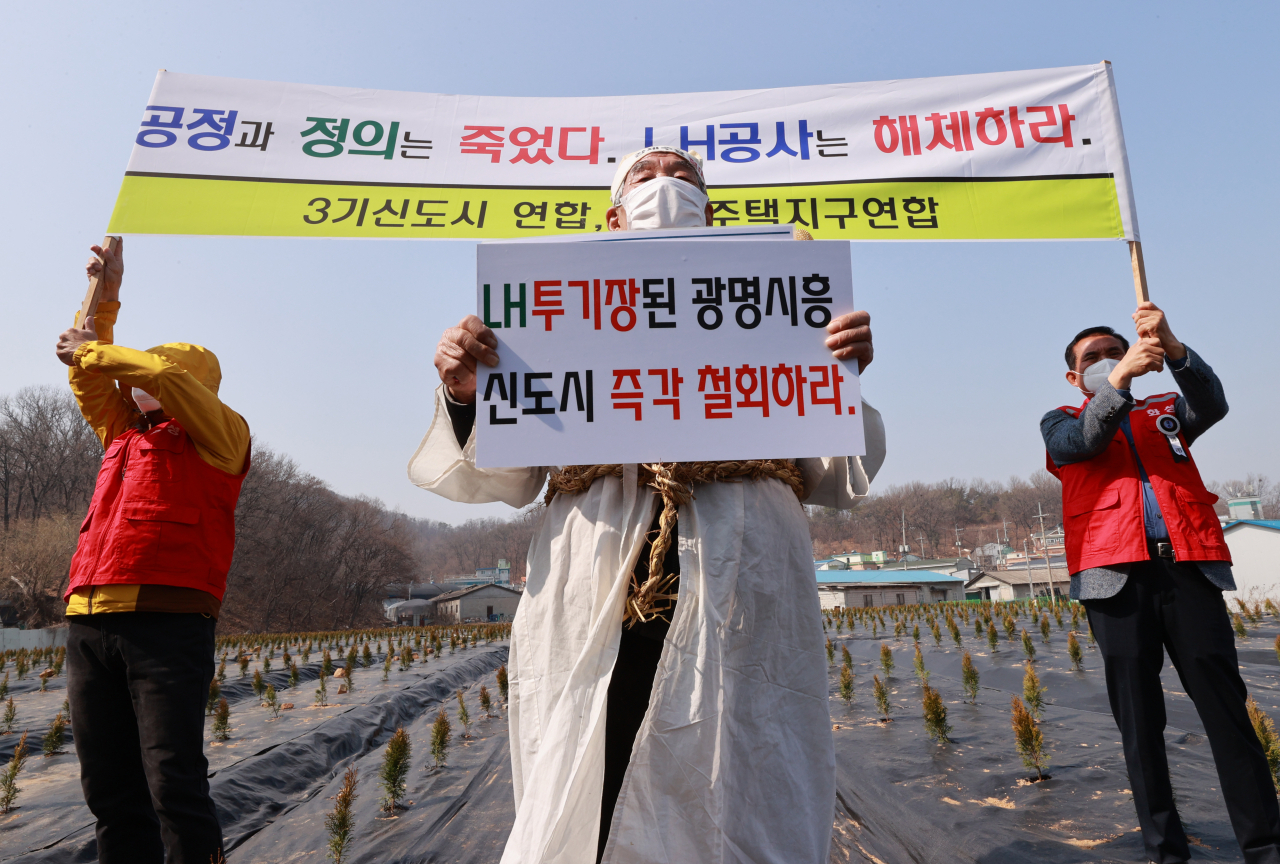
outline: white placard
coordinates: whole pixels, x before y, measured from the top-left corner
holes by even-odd
[[[476,462],[481,467],[809,457],[864,454],[857,363],[836,361],[824,344],[827,322],[854,310],[849,244],[842,241],[780,242],[773,240],[662,239],[643,242],[483,243],[477,247],[477,312],[498,337],[499,367],[478,367]]]

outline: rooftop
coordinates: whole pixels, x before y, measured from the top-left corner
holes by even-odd
[[[1235,520],[1227,523],[1223,527],[1224,532],[1240,525],[1251,525],[1276,530],[1280,530],[1280,520]]]
[[[938,583],[943,582],[961,584],[965,583],[965,578],[959,575],[923,570],[905,570],[841,571],[816,571],[817,583],[821,586],[878,584]]]
[[[443,594],[435,598],[434,602],[438,603],[455,599],[476,591],[489,588],[495,588],[507,591],[519,595],[521,592],[505,584],[493,583],[486,583],[484,584],[476,585]]]

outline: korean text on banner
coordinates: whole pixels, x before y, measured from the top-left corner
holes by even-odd
[[[505,238],[605,231],[609,184],[619,157],[650,144],[671,144],[703,154],[717,226],[798,223],[818,239],[889,240],[1139,239],[1111,66],[1099,65],[881,82],[655,96],[544,98],[457,96],[286,84],[160,72],[141,116],[132,153],[110,225],[111,232],[387,238]]]
[[[478,246],[477,312],[498,338],[499,367],[478,369],[476,463],[483,467],[807,457],[864,452],[857,363],[836,361],[824,344],[828,322],[854,309],[849,245],[842,242],[793,243],[764,240],[654,240],[641,243],[483,243]]]

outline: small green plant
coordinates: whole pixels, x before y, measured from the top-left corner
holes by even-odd
[[[300,673],[296,661],[291,661],[289,665],[289,676],[288,680],[290,689],[293,689],[297,687],[300,679]]]
[[[929,678],[929,673],[925,665],[924,659],[918,642],[916,642],[913,663],[914,672],[921,684],[927,686]]]
[[[229,722],[230,712],[229,702],[223,696],[219,701],[214,713],[214,721],[211,728],[213,740],[222,741],[226,741],[230,736],[230,726]]]
[[[9,673],[6,671],[3,681],[0,681],[0,700],[8,698],[9,688]],[[1278,644],[1280,644],[1280,637],[1278,637]],[[1278,654],[1280,654],[1280,647],[1278,647]]]
[[[1233,627],[1235,634],[1238,638],[1243,639],[1248,637],[1248,633],[1239,614],[1232,613]]]
[[[1012,716],[1011,720],[1015,738],[1015,746],[1025,766],[1037,770],[1037,780],[1044,780],[1043,769],[1047,760],[1042,733],[1037,722],[1027,710],[1020,699],[1016,695],[1011,698]]]
[[[994,624],[994,622],[989,622],[987,630],[987,640],[991,651],[996,652],[998,645],[998,634]]]
[[[891,675],[894,666],[894,662],[891,649],[883,642],[880,651],[880,662],[887,680]]]
[[[382,801],[382,809],[392,816],[397,809],[402,809],[401,802],[405,795],[405,784],[410,765],[411,743],[407,731],[402,727],[398,727],[387,746],[379,775],[384,793]]]
[[[873,689],[875,701],[883,722],[888,722],[890,719],[889,715],[892,707],[889,700],[888,691],[877,675],[873,675]]]
[[[8,697],[3,715],[0,719],[0,734],[8,734],[12,732],[14,724],[16,720],[16,707],[12,697]]]
[[[850,667],[841,665],[838,693],[840,697],[845,703],[847,707],[853,698],[853,676]]]
[[[1072,668],[1077,671],[1083,671],[1083,653],[1074,630],[1069,631],[1067,644],[1069,656],[1072,664]]]
[[[280,712],[280,703],[276,692],[273,686],[268,683],[265,693],[265,702],[266,706],[272,715],[272,719],[278,719]]]
[[[957,648],[958,649],[962,648],[962,637],[961,632],[954,618],[948,616],[947,621],[948,629]]]
[[[935,647],[941,647],[941,630],[936,620],[930,620],[930,629],[935,642]]]
[[[412,667],[413,660],[412,649],[408,646],[404,646],[400,652],[400,671],[406,671]]]
[[[980,677],[969,652],[965,651],[962,656],[962,682],[963,688],[971,703],[975,705],[980,686]]]
[[[1049,644],[1050,640],[1050,623],[1047,613],[1042,613],[1040,624],[1040,629],[1042,636],[1042,640],[1045,644]]]
[[[216,675],[216,679],[220,684],[225,683],[226,677],[226,654],[224,653],[220,661]]]
[[[896,618],[894,626],[894,633],[895,639],[901,638],[904,628],[903,622],[900,618]]]
[[[1017,628],[1016,620],[1010,615],[1006,614],[1003,621],[1003,626],[1008,641],[1013,642]]]
[[[1023,688],[1023,697],[1027,706],[1037,720],[1041,718],[1045,702],[1044,697],[1046,690],[1041,684],[1033,664],[1028,661],[1024,675]]]
[[[38,676],[39,684],[39,692],[43,693],[47,692],[47,677],[44,673]]]
[[[44,757],[50,757],[64,753],[66,722],[65,716],[60,710],[52,722],[42,742],[42,749]]]
[[[373,654],[367,641],[364,644],[361,658],[363,667],[368,668],[372,666],[374,661]]]
[[[508,701],[509,685],[507,669],[504,663],[497,671],[496,678],[500,696],[505,705]]]
[[[262,698],[265,691],[266,685],[263,680],[260,670],[255,670],[252,680],[252,688],[258,698]]]
[[[394,654],[389,650],[384,659],[382,679],[384,682],[388,680],[392,665]]]
[[[925,683],[923,687],[922,698],[922,705],[925,728],[931,739],[940,743],[951,743],[949,735],[953,728],[947,723],[947,709],[939,694],[938,690]]]
[[[445,766],[451,733],[451,725],[442,707],[438,713],[432,727],[431,740],[431,753],[437,767]]]
[[[206,705],[206,716],[211,715],[216,707],[221,694],[221,687],[216,677],[211,680],[210,684],[208,697]]]
[[[462,738],[469,738],[470,715],[464,699],[464,694],[462,689],[457,689],[456,694],[459,707],[458,710],[458,719],[463,728]]]
[[[846,645],[842,643],[841,648],[841,656],[842,666],[851,669],[852,665],[852,657]]]
[[[244,653],[240,653],[238,660],[238,664],[241,678],[246,677],[250,661],[248,655]]]
[[[1274,723],[1269,716],[1262,711],[1253,698],[1249,697],[1247,704],[1248,715],[1256,735],[1265,755],[1276,788],[1280,791],[1280,740]]]
[[[354,825],[352,806],[357,796],[356,788],[358,774],[356,766],[352,763],[345,772],[342,787],[336,796],[334,809],[325,819],[325,826],[329,833],[328,856],[337,864],[343,864],[352,836]]]
[[[834,646],[830,638],[827,638],[825,646],[829,665],[833,665],[835,651]],[[1278,653],[1280,653],[1280,635],[1278,638]]]
[[[332,675],[334,668],[332,657],[330,651],[326,648],[323,653],[321,669],[322,677],[326,677]]]
[[[482,682],[478,696],[479,704],[486,718],[492,717],[492,700],[489,692],[486,687]]]
[[[913,639],[917,644],[920,639],[920,629],[918,623],[913,625]]]
[[[1274,645],[1274,649],[1277,655],[1277,659],[1280,660],[1280,635],[1277,635]],[[6,673],[6,685],[7,683],[7,675]],[[1268,600],[1267,602],[1269,603],[1272,601]],[[7,693],[7,686],[6,691]]]
[[[1033,642],[1027,631],[1023,628],[1022,633],[1022,645],[1025,657],[1029,661],[1034,661],[1036,650]]]
[[[14,809],[14,804],[21,790],[17,783],[17,778],[23,767],[28,756],[27,745],[27,734],[25,731],[20,739],[6,768],[0,774],[0,814],[6,814]]]
[[[261,668],[263,672],[269,672],[271,668],[271,656],[269,655],[262,659]]]
[[[319,707],[327,706],[327,691],[326,676],[322,671],[319,677],[319,686],[315,692],[315,704]]]
[[[17,657],[15,663],[15,672],[16,670],[18,680],[23,680],[28,670],[28,663],[26,653],[20,653]]]

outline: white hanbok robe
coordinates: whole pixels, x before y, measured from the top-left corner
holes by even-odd
[[[679,511],[680,594],[653,684],[650,706],[638,733],[614,815],[604,862],[826,864],[834,814],[834,754],[828,704],[828,671],[807,518],[793,491],[779,480],[765,479],[698,485],[693,502]],[[628,578],[661,500],[652,491],[638,486],[634,464],[620,477],[601,478],[584,494],[555,496],[530,544],[525,593],[514,621],[509,666],[512,767],[517,813],[502,864],[593,864],[597,849],[603,781],[606,696],[620,640]],[[475,431],[463,448],[457,442],[440,386],[431,427],[408,465],[413,483],[457,502],[502,502],[519,508],[534,502],[553,467],[484,470],[474,464]],[[862,403],[868,456],[796,459],[805,475],[809,504],[848,509],[867,489],[884,457],[884,431],[879,413]]]

